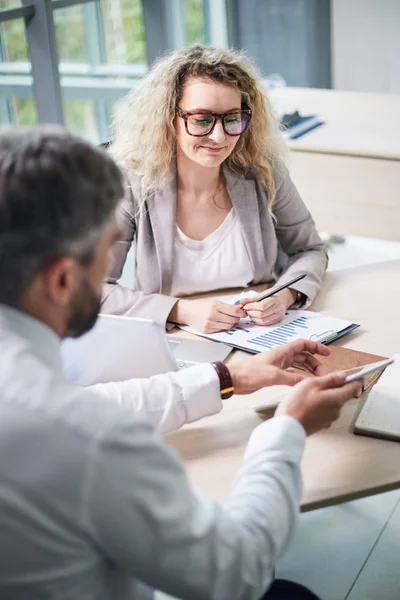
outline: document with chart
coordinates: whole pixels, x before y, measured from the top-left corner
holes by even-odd
[[[283,320],[278,324],[266,327],[254,325],[247,319],[241,319],[236,327],[227,331],[211,334],[205,334],[187,326],[181,326],[181,328],[191,333],[235,347],[252,353],[256,353],[271,349],[297,339],[309,339],[327,344],[349,333],[360,326],[352,322],[344,319],[323,315],[312,311],[294,310],[288,310]]]

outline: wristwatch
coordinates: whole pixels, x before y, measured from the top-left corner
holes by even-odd
[[[220,397],[224,400],[230,398],[233,394],[235,389],[233,385],[232,378],[229,369],[222,361],[218,361],[211,363],[217,374],[219,378],[220,386]]]
[[[302,292],[295,290],[291,290],[294,291],[295,291],[295,302],[291,305],[291,309],[292,307],[296,308],[299,307],[303,305],[305,300],[305,296]]]

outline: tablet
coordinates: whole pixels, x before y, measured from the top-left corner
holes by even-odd
[[[383,369],[394,362],[393,358],[373,363],[361,367],[357,367],[344,371],[350,373],[345,380],[345,384],[361,379],[365,376],[378,370]]]

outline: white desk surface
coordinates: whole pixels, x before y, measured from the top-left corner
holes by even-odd
[[[350,500],[400,487],[400,443],[353,435],[349,430],[360,400],[354,399],[347,404],[339,420],[329,429],[308,438],[302,466],[304,481],[302,511],[310,510]],[[353,320],[361,324],[361,328],[341,341],[341,345],[359,350],[387,356],[400,351],[400,318],[396,311],[397,301],[400,294],[400,259],[368,266],[334,271],[326,273],[322,291],[311,308],[317,311]],[[222,412],[185,427],[166,438],[166,442],[180,453],[184,460],[192,483],[219,501],[226,501],[233,480],[240,466],[245,446],[251,432],[260,421],[260,417],[252,411],[252,405],[265,402],[276,396],[277,388],[269,388],[247,396],[235,396],[227,401]],[[240,360],[244,353],[234,352],[231,360]]]
[[[275,91],[279,111],[291,113],[296,109],[303,115],[319,115],[326,123],[296,140],[292,140],[288,142],[290,149],[297,151],[319,152],[400,160],[400,95],[305,88],[294,88],[286,87]]]

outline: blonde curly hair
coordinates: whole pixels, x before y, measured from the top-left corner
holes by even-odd
[[[234,87],[241,93],[242,101],[253,111],[249,127],[241,136],[233,151],[226,160],[227,166],[240,174],[245,174],[248,169],[253,169],[258,180],[268,192],[270,207],[275,197],[274,169],[285,157],[286,146],[279,132],[278,120],[267,97],[260,89],[258,73],[243,52],[196,44],[168,53],[162,57],[154,64],[145,78],[118,103],[113,123],[113,139],[111,151],[117,162],[123,167],[134,172],[142,177],[142,187],[145,197],[161,187],[171,175],[171,169],[176,157],[176,135],[174,123],[176,116],[176,108],[181,98],[186,81],[192,77],[203,78]]]

